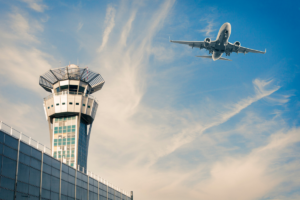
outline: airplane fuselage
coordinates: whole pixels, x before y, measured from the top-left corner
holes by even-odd
[[[221,27],[218,34],[216,39],[214,48],[212,56],[213,61],[214,60],[218,60],[226,50],[226,45],[228,44],[228,40],[230,36],[231,32],[231,27],[230,23],[224,23]]]

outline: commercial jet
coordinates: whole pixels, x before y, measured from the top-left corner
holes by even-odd
[[[231,32],[231,24],[227,22],[222,25],[215,41],[213,41],[209,38],[207,38],[203,41],[176,41],[170,40],[170,42],[189,45],[193,48],[195,47],[198,48],[203,49],[203,48],[208,50],[210,55],[211,54],[213,55],[209,56],[197,56],[195,57],[209,58],[215,60],[213,61],[220,60],[225,60],[230,61],[232,60],[222,57],[221,57],[224,52],[229,57],[232,52],[239,53],[243,53],[245,54],[250,52],[253,53],[258,53],[265,54],[267,50],[263,51],[260,51],[243,47],[242,47],[240,42],[237,41],[232,44],[233,43],[228,42]]]

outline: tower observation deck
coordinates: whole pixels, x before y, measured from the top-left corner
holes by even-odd
[[[85,169],[87,168],[88,149],[92,126],[98,106],[98,102],[91,94],[101,90],[105,82],[101,75],[86,68],[80,68],[76,65],[72,64],[62,68],[51,69],[39,78],[39,85],[52,94],[44,99],[44,109],[49,126],[50,138],[50,144],[52,148],[52,156],[75,168],[79,165]]]

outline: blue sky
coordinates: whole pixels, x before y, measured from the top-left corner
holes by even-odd
[[[299,92],[300,64],[298,59],[300,3],[296,1],[283,2],[275,1],[174,1],[50,1],[34,0],[6,1],[0,0],[0,119],[17,129],[49,146],[49,135],[43,109],[43,98],[49,95],[38,84],[38,77],[51,68],[63,67],[71,63],[99,72],[106,82],[102,90],[95,94],[100,103],[92,133],[88,162],[88,169],[127,191],[134,190],[135,198],[142,199],[287,199],[300,199],[300,163]],[[194,57],[198,55],[207,55],[206,50],[192,49],[183,45],[169,43],[169,37],[173,40],[203,40],[207,37],[215,39],[220,27],[225,22],[231,23],[232,31],[229,42],[240,41],[242,46],[259,50],[267,49],[267,54],[231,54],[232,62],[208,60]]]

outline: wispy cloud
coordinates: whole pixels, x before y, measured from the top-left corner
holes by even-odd
[[[109,5],[106,12],[106,16],[105,21],[106,27],[104,31],[102,39],[102,43],[98,50],[98,51],[102,51],[105,47],[108,41],[110,34],[113,29],[115,25],[115,13],[116,11],[114,7],[110,5],[110,7]]]
[[[34,10],[38,12],[45,12],[43,11],[49,7],[44,4],[42,4],[42,0],[20,0],[22,1],[26,3],[27,3],[28,7],[29,7]]]
[[[214,29],[215,25],[216,25],[213,20],[206,20],[207,22],[207,26],[204,28],[198,31],[201,33],[204,33],[204,36],[211,37],[212,37],[211,33],[215,31],[217,29]]]
[[[81,22],[79,22],[77,27],[77,31],[81,30],[84,24]]]

